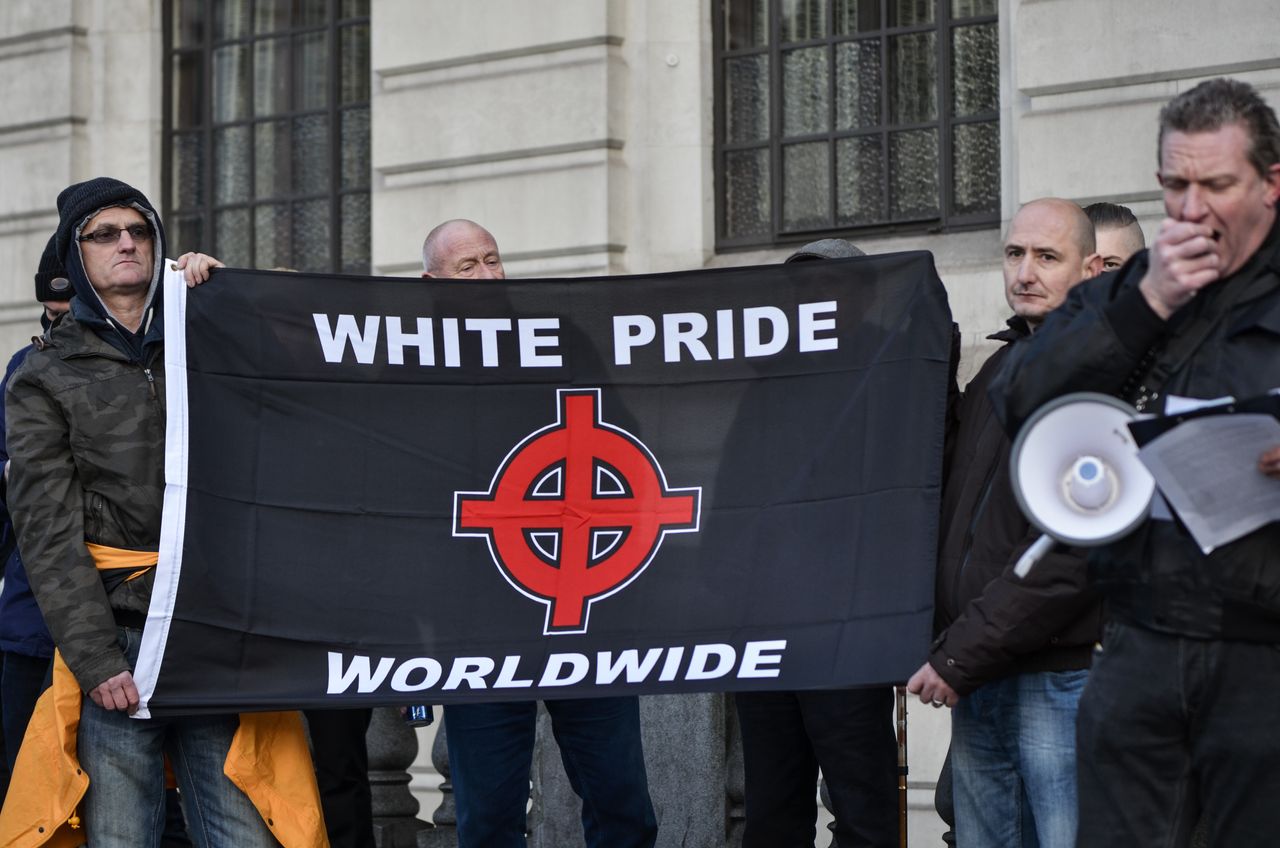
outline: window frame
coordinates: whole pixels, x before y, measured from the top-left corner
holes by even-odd
[[[193,0],[163,0],[161,11],[162,42],[161,209],[165,222],[198,212],[201,222],[197,245],[166,244],[168,251],[214,250],[216,245],[216,221],[217,213],[242,209],[250,212],[246,251],[250,266],[256,265],[257,245],[256,209],[286,204],[292,225],[293,207],[299,203],[327,200],[329,265],[317,273],[343,273],[342,236],[342,206],[345,196],[371,195],[371,174],[360,187],[342,188],[342,116],[358,109],[371,110],[371,90],[360,100],[342,103],[341,32],[363,25],[371,35],[369,14],[343,17],[341,0],[326,0],[324,24],[303,25],[292,19],[289,25],[265,34],[253,33],[252,22],[242,37],[214,41],[216,3],[199,3],[203,22],[200,45],[174,46],[175,4]],[[259,124],[278,121],[288,123],[291,135],[296,118],[324,115],[328,122],[328,183],[323,191],[296,191],[291,183],[287,193],[260,197],[256,194],[257,160],[254,129]],[[214,50],[230,46],[247,47],[247,76],[250,81],[249,115],[215,125],[213,116]],[[253,83],[257,52],[254,45],[277,38],[289,43],[287,70],[288,111],[259,116],[253,109]],[[249,128],[245,154],[249,163],[249,197],[222,203],[215,198],[215,139],[217,131],[235,127]],[[327,39],[329,68],[325,108],[300,109],[294,99],[297,56],[293,47],[301,35],[324,33]],[[174,139],[183,134],[200,135],[202,156],[200,180],[202,203],[188,207],[175,207],[173,193]],[[175,63],[181,55],[197,55],[200,66],[198,125],[183,130],[174,126]],[[300,265],[297,247],[290,238],[290,265]],[[370,259],[360,273],[370,273],[372,265],[371,250],[366,249]],[[371,231],[363,235],[371,248]],[[176,225],[165,234],[172,238]]]
[[[951,0],[935,0],[935,19],[932,23],[889,27],[889,0],[878,0],[881,26],[875,31],[835,35],[835,0],[826,1],[826,37],[781,44],[780,0],[768,0],[767,44],[728,50],[726,27],[731,0],[712,0],[713,161],[715,244],[717,252],[799,244],[824,237],[956,232],[999,226],[1000,205],[988,212],[956,213],[953,177],[953,128],[970,124],[1000,123],[1000,109],[957,117],[953,115],[952,35],[958,28],[998,23],[998,14],[953,18]],[[892,176],[889,145],[891,133],[914,129],[937,129],[938,139],[939,214],[859,225],[836,225],[838,197],[837,142],[843,138],[880,137],[883,200],[890,209]],[[727,143],[726,60],[754,55],[767,55],[769,78],[768,141],[770,219],[767,233],[730,238],[727,231],[726,157],[729,153],[766,147],[759,141]],[[890,118],[889,39],[893,36],[935,31],[937,120],[923,123],[892,123]],[[783,226],[783,147],[806,142],[825,142],[828,167],[828,219],[833,226],[788,230]],[[791,50],[824,47],[827,58],[827,108],[829,113],[826,131],[787,137],[783,131],[782,73],[783,55]],[[833,53],[837,44],[875,39],[880,53],[879,123],[873,128],[836,129],[837,76]]]

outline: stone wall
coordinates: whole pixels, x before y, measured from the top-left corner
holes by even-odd
[[[519,0],[372,0],[373,263],[376,274],[417,275],[421,239],[429,227],[448,217],[474,217],[496,233],[512,276],[619,274],[781,261],[786,249],[715,254],[713,229],[711,21],[704,0],[572,0],[535,4]],[[1001,0],[1002,215],[1006,221],[1024,201],[1051,193],[1084,203],[1105,199],[1133,205],[1150,237],[1162,214],[1155,179],[1155,115],[1168,97],[1212,75],[1231,74],[1253,82],[1275,103],[1280,102],[1280,49],[1273,35],[1274,0]],[[54,222],[53,199],[66,184],[105,173],[138,185],[160,206],[162,64],[160,0],[5,0],[0,15],[0,305],[0,350],[14,350],[38,327],[29,280]],[[1005,313],[999,272],[1000,232],[995,230],[860,239],[867,252],[931,249],[964,336],[963,380],[973,373],[992,347],[984,337],[1002,326]],[[913,804],[927,816],[928,790],[948,740],[944,714],[914,706],[911,737]]]
[[[70,183],[101,175],[113,175],[140,188],[159,206],[161,94],[160,5],[152,0],[114,0],[110,3],[66,0],[10,0],[0,5],[0,122],[0,328],[0,347],[7,355],[40,331],[32,280],[41,253],[57,222],[54,201],[59,191]]]

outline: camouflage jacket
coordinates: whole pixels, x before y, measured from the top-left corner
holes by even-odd
[[[116,644],[114,611],[146,615],[152,590],[153,572],[107,590],[84,542],[123,548],[155,551],[159,541],[164,485],[165,402],[161,345],[150,348],[145,365],[127,356],[69,314],[12,376],[6,395],[10,509],[35,596],[61,655],[85,692],[130,667]]]

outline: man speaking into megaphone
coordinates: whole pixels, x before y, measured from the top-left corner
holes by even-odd
[[[1078,724],[1080,825],[1079,845],[1185,845],[1202,810],[1211,845],[1271,845],[1280,826],[1280,730],[1274,701],[1280,685],[1280,522],[1272,522],[1205,555],[1181,523],[1152,516],[1124,539],[1092,549],[1090,579],[1105,595],[1111,619],[1080,704]],[[1150,250],[1139,253],[1117,272],[1078,286],[1028,343],[1011,352],[991,388],[992,403],[1011,433],[1047,400],[1077,391],[1115,395],[1148,412],[1162,412],[1168,398],[1252,398],[1280,385],[1280,131],[1274,111],[1249,84],[1216,78],[1171,99],[1159,115],[1158,176],[1167,215]],[[1258,459],[1258,472],[1280,478],[1280,451],[1270,450]]]

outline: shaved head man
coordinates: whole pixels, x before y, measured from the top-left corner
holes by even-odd
[[[1034,330],[1046,315],[1061,304],[1072,286],[1101,272],[1102,263],[1097,251],[1093,224],[1079,206],[1069,201],[1056,198],[1046,198],[1032,201],[1023,206],[1011,221],[1004,242],[1004,275],[1006,299],[1011,309]]]
[[[1013,492],[1009,467],[1010,441],[993,413],[987,390],[1001,366],[1064,301],[1072,288],[1101,271],[1092,223],[1078,204],[1047,197],[1025,204],[1010,222],[1002,250],[1005,295],[1014,315],[1005,329],[988,338],[1004,343],[979,370],[956,403],[949,452],[953,457],[944,484],[935,603],[935,638],[927,660],[908,682],[908,690],[935,707],[952,707],[951,761],[956,843],[967,848],[995,848],[1023,844],[1027,835],[1042,848],[1074,848],[1077,828],[1074,733],[1076,706],[1089,672],[1093,645],[1100,635],[1100,609],[1087,595],[1084,560],[1063,548],[1051,552],[1025,580],[1013,576],[1012,567],[1038,533],[1023,515]]]
[[[432,229],[425,238],[422,249],[424,270],[422,278],[505,279],[505,273],[495,238],[484,228],[472,221],[464,219],[454,219],[445,222]]]

